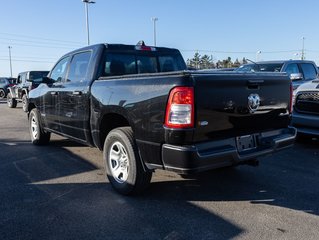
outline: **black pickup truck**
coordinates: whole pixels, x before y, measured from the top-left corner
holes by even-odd
[[[252,163],[258,157],[293,145],[296,132],[294,128],[288,127],[291,115],[291,82],[288,76],[282,73],[247,73],[188,71],[185,63],[179,51],[175,49],[156,47],[148,47],[143,43],[136,45],[104,44],[90,46],[68,53],[60,59],[40,86],[29,93],[29,122],[31,139],[34,144],[39,145],[48,143],[52,132],[91,146],[97,147],[103,151],[107,176],[114,189],[123,194],[135,194],[141,192],[149,185],[153,171],[158,168],[174,171],[180,174],[186,174],[244,163]]]

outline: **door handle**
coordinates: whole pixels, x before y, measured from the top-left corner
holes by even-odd
[[[54,96],[58,95],[58,92],[56,91],[51,91],[50,94]]]
[[[71,94],[76,95],[82,95],[82,91],[73,91],[73,93]]]

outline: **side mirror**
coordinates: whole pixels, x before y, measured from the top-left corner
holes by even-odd
[[[303,78],[303,77],[302,73],[293,73],[291,74],[290,75],[290,79],[293,81],[298,80],[302,80]]]
[[[50,78],[46,76],[45,76],[43,77],[42,78],[42,83],[49,84],[53,84],[54,83],[53,79]]]

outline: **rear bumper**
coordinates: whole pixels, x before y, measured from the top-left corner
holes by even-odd
[[[319,136],[319,115],[315,115],[305,114],[299,113],[294,111],[292,117],[292,126],[296,127],[298,130],[298,132],[305,134],[315,135]]]
[[[254,134],[257,143],[255,148],[246,151],[238,152],[237,148],[236,137],[222,140],[208,142],[187,146],[178,146],[167,144],[162,145],[162,159],[164,164],[164,168],[181,174],[189,174],[202,171],[239,164],[273,152],[292,146],[296,136],[296,129],[292,127],[288,128]]]

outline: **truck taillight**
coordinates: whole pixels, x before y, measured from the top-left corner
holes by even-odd
[[[192,87],[176,87],[171,90],[168,101],[166,109],[165,126],[169,128],[190,128],[194,127],[194,91]]]

